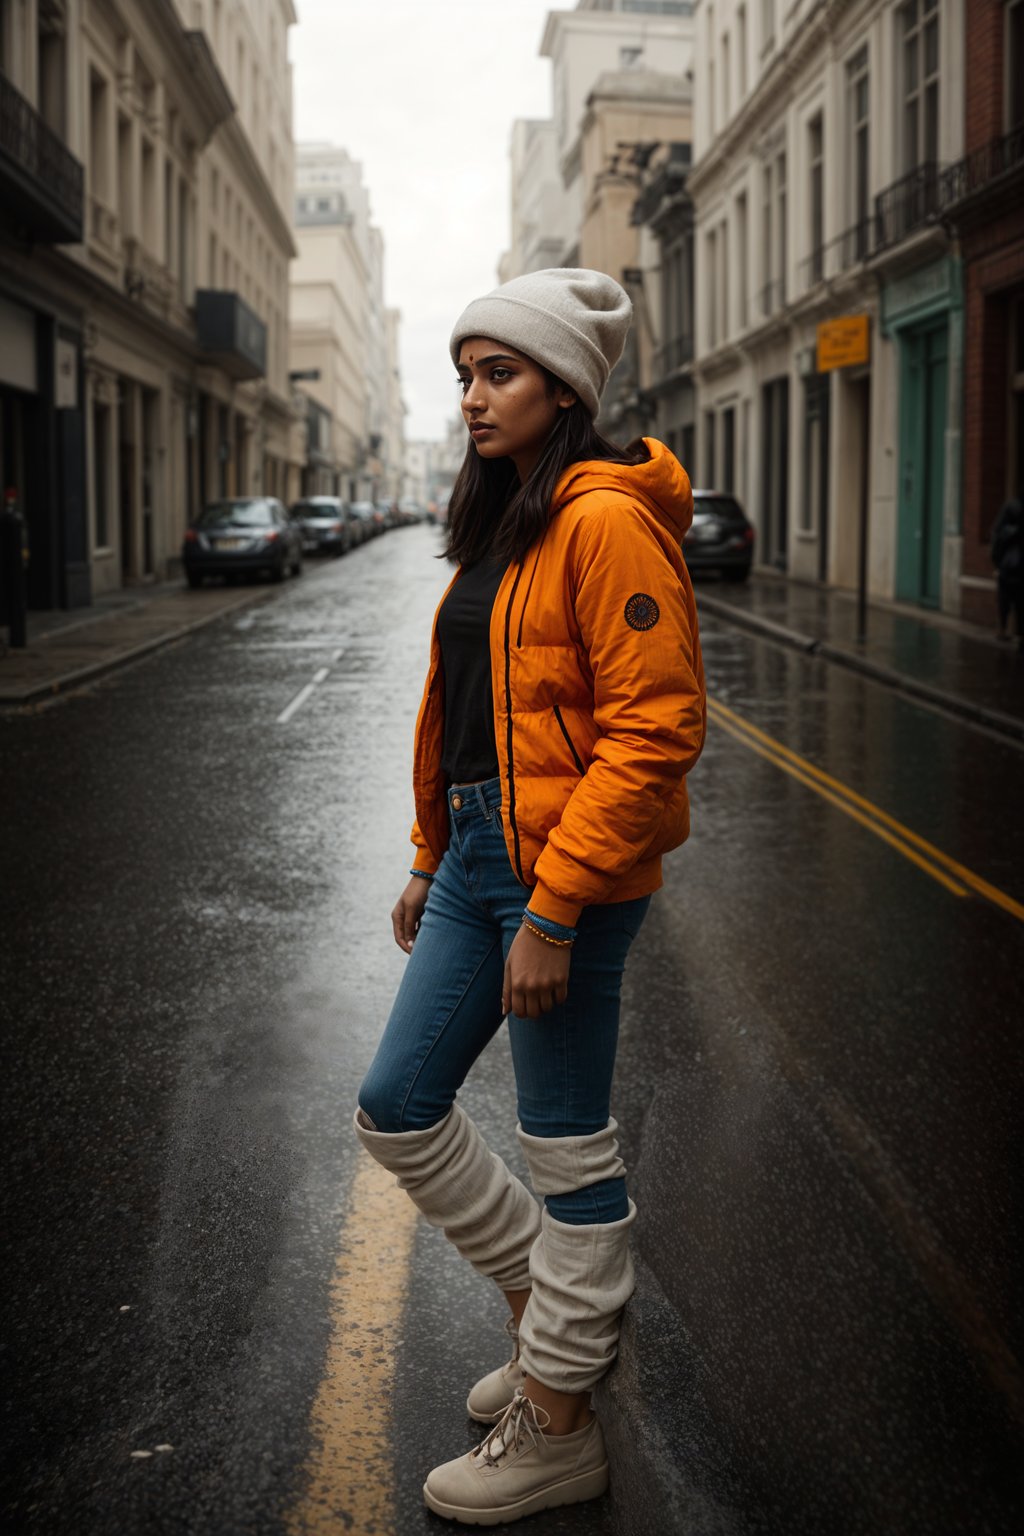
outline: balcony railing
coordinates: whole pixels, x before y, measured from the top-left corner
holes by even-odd
[[[924,162],[886,188],[875,200],[876,248],[888,247],[900,242],[926,223],[936,218],[942,208],[942,186],[938,164],[934,162]]]
[[[5,225],[19,229],[32,240],[49,243],[78,243],[83,237],[84,213],[84,168],[4,74],[0,72],[0,207]]]
[[[662,379],[672,374],[694,359],[694,342],[692,334],[682,334],[662,345],[655,352],[654,364],[656,377]]]
[[[1024,127],[1017,127],[1005,136],[990,142],[940,173],[940,201],[944,209],[960,203],[989,188],[996,182],[1024,166]]]
[[[234,379],[250,379],[263,376],[266,372],[267,333],[265,325],[236,292],[198,289],[195,296],[198,341],[202,350]]]

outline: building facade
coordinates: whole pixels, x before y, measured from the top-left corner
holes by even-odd
[[[290,0],[150,0],[1,0],[3,122],[20,124],[0,151],[0,325],[19,336],[19,356],[33,330],[38,346],[34,379],[22,361],[13,384],[1,364],[4,472],[23,501],[31,541],[30,600],[35,606],[76,605],[101,592],[175,572],[185,525],[205,498],[264,491],[285,496],[297,488],[300,442],[287,379],[287,268],[293,252],[288,219],[291,179],[291,87],[285,38],[296,17]],[[31,210],[52,165],[59,189],[72,182],[67,156],[80,166],[79,217],[55,239]],[[59,449],[43,474],[35,450],[41,430]]]
[[[628,287],[637,317],[624,355],[603,398],[601,426],[624,440],[643,432],[658,431],[679,450],[693,431],[693,383],[680,369],[677,238],[667,225],[651,226],[646,203],[638,214],[638,196],[653,173],[669,161],[677,168],[681,145],[688,155],[692,112],[693,6],[689,0],[581,0],[575,9],[550,12],[540,50],[552,63],[552,118],[515,123],[511,145],[511,243],[499,266],[500,281],[547,266],[582,265],[604,271]],[[668,281],[664,282],[666,260],[674,264]]]
[[[369,197],[360,166],[344,149],[323,142],[298,146],[295,206],[295,233],[298,255],[291,274],[290,323],[291,368],[297,375],[313,375],[301,385],[330,414],[333,426],[335,492],[349,499],[395,500],[402,477],[403,406],[395,375],[398,364],[398,315],[387,311],[384,302],[384,240],[371,218]]]
[[[699,426],[695,445],[698,480],[739,492],[758,528],[760,561],[798,577],[854,588],[866,535],[868,588],[876,595],[959,613],[962,607],[961,384],[963,345],[962,278],[955,241],[942,213],[942,172],[964,156],[964,0],[771,0],[698,0],[695,75],[699,82],[690,191],[694,202]],[[849,319],[866,328],[868,348],[846,367],[819,368],[818,340],[822,323]]]
[[[971,6],[965,46],[966,102],[965,158],[943,176],[942,211],[959,236],[964,294],[963,467],[963,532],[962,612],[967,618],[990,625],[995,610],[994,585],[990,556],[991,529],[1003,500],[1024,492],[1024,0],[979,0]]]

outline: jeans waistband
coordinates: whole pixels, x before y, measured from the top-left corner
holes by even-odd
[[[489,819],[494,811],[500,808],[502,798],[500,777],[474,784],[456,785],[449,788],[447,794],[450,816],[463,818],[469,815],[477,815]]]

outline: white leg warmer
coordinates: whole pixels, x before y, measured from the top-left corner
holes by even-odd
[[[391,1172],[430,1224],[441,1228],[459,1251],[480,1273],[494,1280],[502,1290],[526,1289],[530,1284],[530,1253],[541,1225],[538,1205],[527,1189],[486,1145],[472,1121],[456,1104],[445,1118],[432,1128],[389,1134],[367,1128],[356,1113],[355,1128],[359,1140],[376,1161]]]
[[[579,1225],[559,1222],[544,1209],[540,1233],[530,1254],[531,1297],[520,1328],[522,1370],[556,1391],[579,1393],[591,1390],[611,1366],[617,1351],[621,1311],[634,1288],[634,1270],[627,1237],[637,1210],[630,1201],[628,1215],[616,1222]],[[538,1195],[565,1193],[625,1173],[615,1137],[616,1123],[612,1120],[604,1130],[588,1137],[540,1138],[518,1131]]]

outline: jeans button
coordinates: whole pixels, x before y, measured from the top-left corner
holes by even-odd
[[[455,793],[452,798],[452,806],[455,811],[460,811],[463,806],[463,800],[461,796]]]

